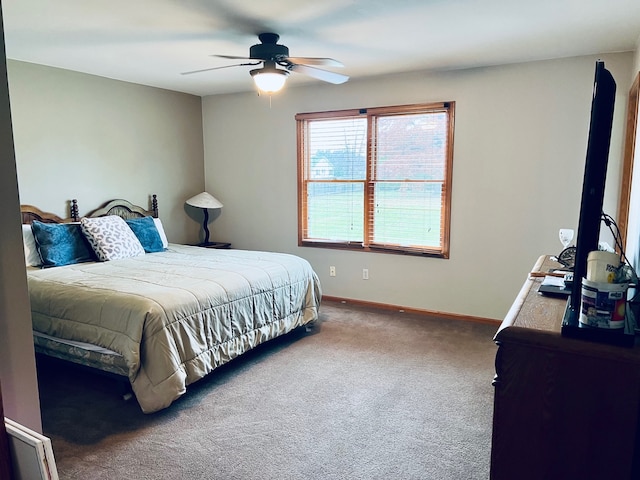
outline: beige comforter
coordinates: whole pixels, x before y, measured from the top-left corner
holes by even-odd
[[[234,250],[216,250],[170,244],[168,251],[101,263],[86,263],[40,270],[29,270],[28,277],[34,330],[54,336],[96,344],[119,353],[126,359],[131,384],[142,410],[148,413],[164,408],[185,392],[187,385],[201,378],[216,368],[259,344],[313,321],[317,318],[321,292],[317,277],[306,259],[287,254]]]

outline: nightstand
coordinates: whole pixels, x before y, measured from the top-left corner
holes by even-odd
[[[208,243],[204,243],[196,244],[195,246],[218,249],[230,249],[231,247],[231,243],[219,242],[206,242]]]

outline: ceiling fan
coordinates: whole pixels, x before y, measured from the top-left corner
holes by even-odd
[[[184,72],[181,74],[186,75],[226,68],[240,66],[253,66],[263,64],[262,68],[252,69],[250,73],[260,91],[267,93],[275,93],[283,87],[290,72],[299,73],[334,84],[340,84],[345,82],[350,78],[345,75],[317,68],[314,66],[344,67],[342,63],[330,58],[304,57],[290,57],[288,47],[277,43],[280,35],[273,33],[262,33],[257,36],[261,43],[251,46],[248,57],[224,55],[211,55],[221,58],[239,60],[252,60],[249,62]]]

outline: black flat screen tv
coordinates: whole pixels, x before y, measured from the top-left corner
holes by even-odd
[[[590,123],[584,172],[576,246],[573,283],[562,328],[562,334],[583,335],[579,331],[586,332],[585,336],[607,336],[610,332],[603,333],[603,329],[580,328],[579,322],[581,305],[582,279],[586,274],[587,258],[590,251],[598,250],[608,160],[614,109],[616,86],[615,80],[602,61],[596,61]]]

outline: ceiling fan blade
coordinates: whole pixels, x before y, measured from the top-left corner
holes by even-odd
[[[192,71],[182,72],[181,75],[188,75],[198,73],[221,69],[232,67],[243,66],[251,66],[258,65],[262,62],[254,62],[252,63],[243,63],[231,65],[222,66],[203,69],[196,70]]]
[[[215,57],[228,59],[243,60],[260,60],[260,59],[243,56],[220,55],[215,54],[209,56]]]
[[[312,67],[305,65],[295,64],[287,65],[287,69],[294,72],[304,74],[320,80],[335,84],[341,84],[345,82],[349,79],[349,76],[324,70]]]
[[[330,58],[308,57],[287,57],[286,61],[295,64],[316,65],[320,65],[330,67],[345,67],[342,63],[334,59]]]

